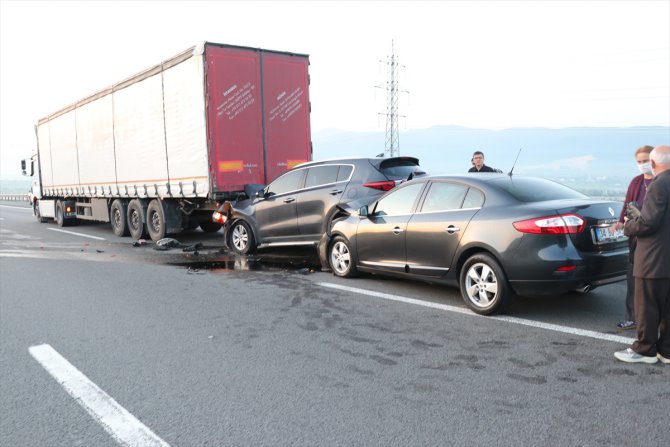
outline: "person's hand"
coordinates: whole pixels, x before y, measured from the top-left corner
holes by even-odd
[[[624,223],[622,222],[617,222],[610,227],[610,231],[615,232],[622,229],[624,227]],[[626,219],[626,217],[623,218]]]
[[[638,217],[641,213],[638,205],[637,202],[630,202],[627,206],[625,216],[629,219],[633,219]]]

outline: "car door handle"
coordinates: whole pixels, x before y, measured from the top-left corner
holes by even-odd
[[[460,231],[460,228],[452,225],[451,225],[446,228],[445,227],[445,231],[449,233],[449,234],[453,234],[456,232]]]
[[[290,203],[295,201],[295,198],[286,198],[284,201],[284,203]]]
[[[399,227],[396,227],[393,229],[393,233],[397,235],[403,232],[404,230]]]
[[[342,193],[342,190],[333,190],[328,194],[332,195],[336,195]]]

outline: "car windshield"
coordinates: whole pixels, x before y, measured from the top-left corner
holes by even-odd
[[[535,202],[552,200],[573,199],[583,199],[588,197],[585,195],[566,186],[552,181],[540,178],[509,177],[505,176],[497,179],[491,180],[490,183],[505,191],[520,201],[525,202]]]

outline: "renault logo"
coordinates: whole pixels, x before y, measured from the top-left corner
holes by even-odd
[[[613,209],[610,207],[609,206],[608,210],[611,216],[614,217],[615,214]]]

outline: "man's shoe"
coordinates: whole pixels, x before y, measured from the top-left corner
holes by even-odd
[[[658,361],[657,357],[644,356],[637,353],[630,348],[613,353],[618,360],[629,363],[645,363],[652,364]]]
[[[667,358],[663,356],[659,353],[657,353],[657,359],[661,362],[665,364],[670,364],[670,358]]]
[[[625,320],[623,321],[622,321],[617,324],[617,328],[624,330],[629,330],[636,329],[636,323],[633,321]]]

